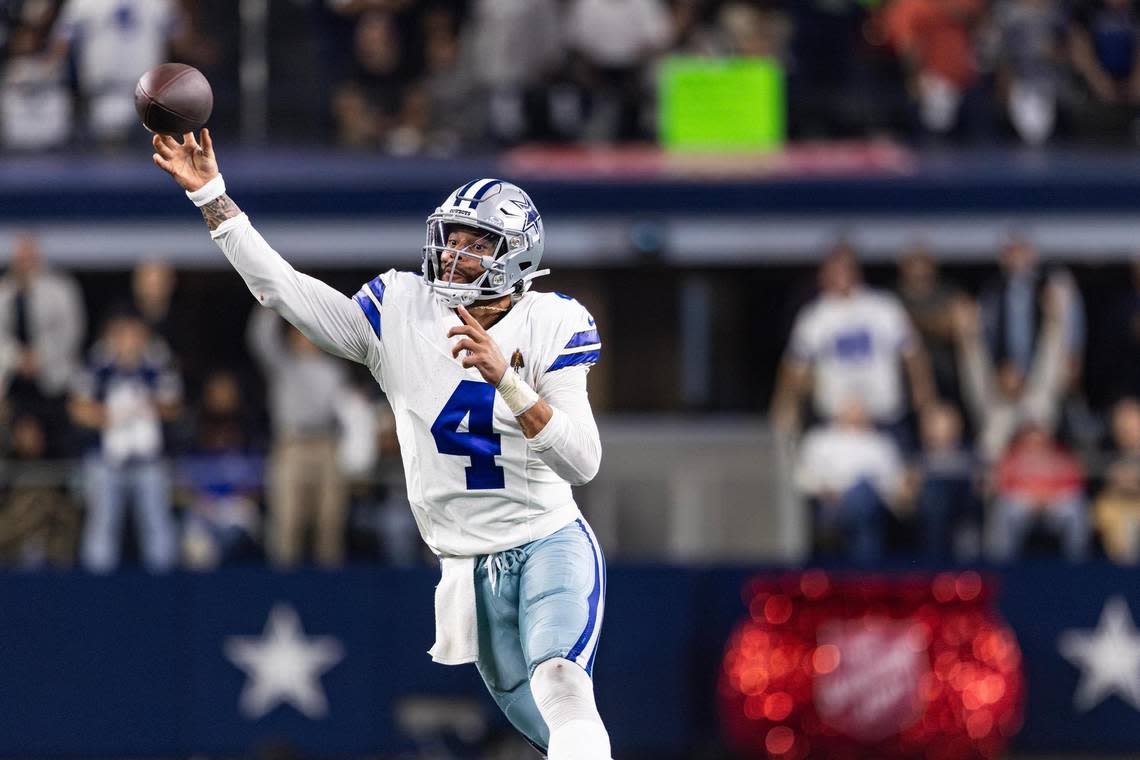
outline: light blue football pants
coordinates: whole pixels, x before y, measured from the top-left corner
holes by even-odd
[[[591,674],[603,619],[605,587],[605,563],[598,542],[584,519],[577,519],[552,535],[494,555],[480,557],[475,568],[479,647],[478,670],[492,695],[513,726],[543,752],[548,746],[549,732],[532,695],[529,680],[537,665],[554,658],[568,658]]]

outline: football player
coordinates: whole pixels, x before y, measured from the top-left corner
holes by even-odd
[[[444,664],[475,663],[489,690],[513,725],[552,760],[608,760],[610,740],[595,705],[591,677],[604,611],[605,565],[597,540],[574,501],[570,486],[588,483],[598,470],[602,448],[587,394],[586,373],[599,358],[601,345],[596,323],[584,307],[568,296],[530,291],[532,280],[548,272],[539,268],[544,246],[542,219],[525,191],[498,179],[477,179],[456,189],[428,218],[421,274],[391,270],[369,281],[351,298],[294,269],[269,246],[226,192],[208,130],[202,130],[200,144],[194,134],[154,137],[153,162],[172,176],[201,210],[214,239],[260,303],[274,309],[327,352],[365,364],[385,392],[395,414],[410,502],[422,537],[441,561],[442,577],[436,592],[436,642],[430,654]]]

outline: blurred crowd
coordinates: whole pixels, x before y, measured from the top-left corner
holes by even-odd
[[[255,305],[246,332],[248,351],[258,365],[265,385],[250,393],[233,369],[208,369],[194,388],[185,388],[181,359],[198,348],[181,344],[172,322],[176,273],[162,261],[144,261],[132,272],[130,298],[109,308],[89,332],[85,302],[73,277],[44,265],[37,239],[29,235],[17,240],[8,270],[0,281],[0,564],[23,567],[82,565],[93,572],[112,572],[130,554],[156,573],[181,566],[204,570],[229,562],[266,560],[285,569],[309,561],[325,567],[341,566],[348,556],[412,565],[423,558],[406,500],[392,417],[383,399],[369,395],[371,384],[356,385],[346,364],[328,357],[271,311]],[[257,418],[262,398],[269,424]]]
[[[450,155],[462,150],[491,150],[524,142],[606,143],[655,138],[656,65],[667,56],[760,57],[778,61],[786,73],[789,129],[794,139],[829,139],[889,136],[921,143],[965,142],[971,144],[1136,141],[1140,86],[1140,18],[1133,0],[430,0],[300,0],[269,4],[268,84],[264,99],[247,91],[249,100],[266,102],[271,138],[313,141],[394,154]],[[215,125],[238,131],[243,94],[238,87],[242,56],[240,4],[215,0],[0,0],[0,132],[4,149],[28,151],[80,145],[118,146],[139,130],[130,97],[139,74],[163,60],[180,60],[203,68],[216,87]]]
[[[973,294],[942,277],[932,255],[919,244],[899,257],[897,285],[890,290],[865,286],[854,250],[840,242],[819,267],[819,294],[798,312],[783,361],[772,406],[773,425],[796,443],[796,486],[811,511],[815,552],[872,564],[893,555],[943,562],[953,559],[1012,562],[1032,552],[1080,561],[1102,552],[1117,563],[1140,562],[1140,384],[1133,369],[1116,373],[1110,402],[1100,414],[1090,408],[1083,379],[1086,350],[1120,352],[1124,365],[1134,364],[1140,344],[1140,266],[1133,266],[1133,289],[1113,321],[1119,335],[1106,335],[1094,345],[1088,344],[1085,302],[1069,270],[1042,264],[1029,238],[1011,233],[1000,255],[1000,272]]]

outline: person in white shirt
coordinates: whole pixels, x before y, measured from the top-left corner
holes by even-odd
[[[906,369],[912,404],[920,410],[936,397],[927,355],[901,303],[893,295],[863,286],[854,252],[843,243],[827,257],[820,270],[821,294],[801,310],[795,322],[789,346],[781,367],[772,409],[773,424],[788,433],[800,428],[800,404],[809,387],[813,390],[814,412],[823,421],[833,420],[850,397],[859,397],[874,425],[893,431],[905,443],[909,437],[899,433],[907,408],[899,365]]]
[[[5,402],[15,410],[27,410],[41,419],[47,427],[49,453],[53,456],[65,455],[67,433],[66,396],[73,378],[82,366],[80,351],[86,328],[86,317],[82,294],[74,278],[45,266],[37,237],[26,233],[16,239],[9,268],[0,282],[0,405]]]
[[[491,178],[474,180],[455,190],[429,217],[420,274],[390,270],[369,281],[351,298],[297,271],[269,246],[224,190],[208,130],[202,130],[201,145],[195,135],[153,138],[155,164],[172,175],[202,212],[216,242],[259,302],[277,311],[323,350],[365,364],[386,394],[395,415],[411,507],[425,542],[441,558],[442,578],[436,593],[437,644],[430,651],[436,661],[451,665],[475,662],[488,688],[514,726],[552,760],[610,760],[610,739],[595,705],[591,676],[604,612],[605,564],[596,539],[575,503],[570,487],[591,481],[600,466],[601,445],[586,390],[587,371],[600,358],[601,342],[593,317],[570,296],[530,291],[545,246],[541,217],[528,196],[514,184]]]
[[[866,565],[882,559],[884,542],[886,509],[901,497],[904,483],[904,466],[896,444],[890,436],[873,429],[861,400],[849,396],[832,423],[809,431],[803,440],[796,472],[798,490],[811,499],[816,510],[816,527],[825,539],[836,533],[840,535],[843,553]]]
[[[69,0],[62,8],[57,24],[56,58],[61,58],[73,50],[76,56],[80,91],[86,102],[88,127],[96,139],[103,143],[120,143],[137,123],[133,100],[134,84],[143,73],[167,59],[169,45],[176,35],[180,21],[178,5],[174,0]]]

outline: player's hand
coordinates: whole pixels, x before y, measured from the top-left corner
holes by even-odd
[[[201,145],[192,132],[184,134],[181,144],[171,135],[154,135],[152,142],[155,152],[152,158],[155,164],[168,173],[187,191],[196,191],[220,173],[218,167],[209,130],[204,128],[201,132]]]
[[[451,328],[448,333],[449,338],[462,336],[461,340],[457,341],[452,348],[453,357],[458,358],[461,351],[467,352],[461,361],[463,368],[474,367],[478,369],[484,380],[494,386],[498,386],[507,370],[507,363],[498,346],[487,332],[463,306],[459,306],[456,312],[465,325]]]

